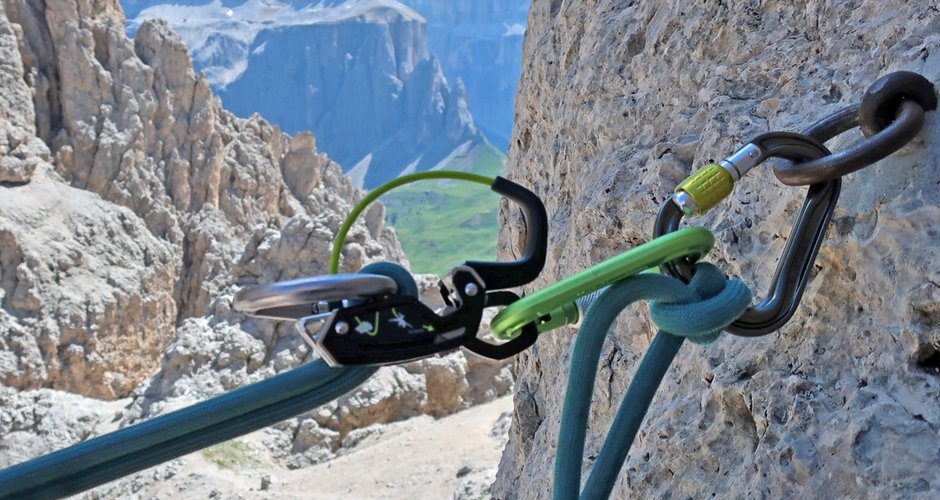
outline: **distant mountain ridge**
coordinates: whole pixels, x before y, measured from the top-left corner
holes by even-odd
[[[521,69],[522,43],[531,0],[400,0],[425,17],[427,25],[429,51],[440,59],[445,74],[452,79],[461,79],[465,84],[475,123],[488,140],[504,152],[508,151],[509,137],[512,129],[514,96]]]
[[[208,81],[216,88],[223,88],[239,77],[246,68],[246,60],[255,37],[262,31],[294,26],[352,21],[374,22],[401,20],[424,21],[418,13],[395,0],[336,0],[315,2],[311,0],[291,1],[261,0],[125,0],[121,3],[125,10],[129,35],[133,36],[140,24],[149,19],[158,18],[166,20],[171,27],[182,36],[191,52],[198,52],[194,61],[196,69],[206,72]]]
[[[242,117],[257,112],[289,133],[311,130],[318,139],[318,147],[335,159],[359,186],[370,188],[405,173],[444,167],[449,158],[487,142],[473,121],[463,83],[447,81],[438,60],[428,52],[426,20],[413,9],[395,0],[351,0],[281,2],[253,0],[239,2],[186,0],[173,2],[125,0],[128,31],[131,35],[144,20],[163,17],[183,38],[191,49],[197,69],[203,70],[227,109]]]

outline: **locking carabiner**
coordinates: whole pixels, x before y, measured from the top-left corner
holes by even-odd
[[[841,191],[841,182],[839,178],[811,186],[776,269],[768,296],[759,304],[750,308],[725,331],[739,336],[754,337],[769,334],[784,325],[796,311]],[[749,170],[770,158],[780,158],[798,162],[818,159],[831,154],[822,143],[833,135],[834,129],[824,128],[804,135],[785,132],[768,133],[757,137],[732,155],[717,164],[708,165],[695,173],[677,187],[676,192],[661,208],[654,229],[654,236],[658,237],[677,230],[683,217],[703,214],[731,192],[735,182]],[[680,259],[660,266],[663,273],[688,281],[693,271],[692,263]]]
[[[841,177],[884,158],[901,148],[919,132],[924,122],[924,112],[937,109],[937,100],[932,82],[915,73],[901,71],[884,76],[871,85],[859,105],[850,106],[810,126],[801,135],[781,132],[762,135],[719,164],[706,167],[681,184],[672,199],[661,207],[654,231],[657,236],[675,231],[684,215],[700,215],[730,193],[734,181],[745,172],[771,156],[791,161],[774,167],[774,174],[784,184],[795,185],[811,184],[804,203],[776,269],[769,295],[758,305],[750,309],[726,330],[735,335],[751,337],[769,334],[784,325],[796,311],[841,190]],[[867,138],[833,155],[821,144],[860,125]],[[675,261],[660,267],[664,273],[688,280],[692,270],[688,262]],[[767,141],[778,141],[777,153],[763,147],[771,144]]]
[[[625,278],[679,258],[685,258],[694,263],[705,255],[713,246],[714,238],[710,231],[693,226],[633,248],[510,304],[493,318],[490,327],[494,337],[502,339],[514,339],[526,335],[527,329],[535,328],[539,332],[578,322],[581,316],[582,299]]]

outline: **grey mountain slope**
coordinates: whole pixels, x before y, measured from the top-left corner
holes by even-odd
[[[465,85],[475,124],[491,142],[503,151],[507,151],[513,120],[512,106],[521,67],[522,42],[530,0],[401,0],[427,18],[428,49],[440,59],[445,74],[451,79],[461,79]]]
[[[129,19],[130,32],[144,19],[163,16],[183,35],[196,57],[197,68],[204,69],[227,109],[242,117],[257,112],[290,133],[311,129],[318,138],[321,148],[348,171],[357,166],[354,178],[369,188],[405,172],[431,169],[459,147],[472,146],[486,140],[474,125],[463,85],[446,80],[438,62],[427,50],[425,21],[415,11],[393,0],[349,0],[345,2],[269,4],[255,0],[229,4],[194,2],[189,7],[155,2],[134,5],[135,18]]]
[[[430,169],[463,143],[480,143],[483,139],[473,126],[461,85],[452,88],[444,78],[438,61],[427,54],[423,23],[399,20],[391,23],[341,23],[291,27],[260,32],[251,46],[246,72],[219,92],[225,105],[235,113],[244,115],[257,111],[289,132],[308,129],[313,130],[322,148],[348,170],[370,155],[371,161],[363,184],[368,188],[395,177],[408,167],[417,172]]]

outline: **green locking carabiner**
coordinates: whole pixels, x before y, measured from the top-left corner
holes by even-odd
[[[581,272],[512,303],[496,315],[489,326],[493,336],[498,339],[511,340],[526,324],[535,323],[538,331],[543,332],[578,320],[576,300],[624,278],[656,267],[681,257],[689,257],[694,262],[703,257],[714,246],[714,237],[709,230],[698,227],[690,227],[655,239],[596,265]]]

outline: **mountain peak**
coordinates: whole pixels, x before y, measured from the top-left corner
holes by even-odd
[[[184,39],[198,65],[206,72],[206,76],[212,85],[223,88],[238,78],[246,68],[249,48],[262,31],[286,28],[356,21],[374,24],[386,24],[400,22],[411,22],[425,24],[424,18],[413,9],[396,0],[339,0],[312,2],[308,0],[285,2],[270,0],[247,0],[240,3],[227,0],[144,0],[137,2],[126,2],[128,35],[133,36],[143,23],[152,19],[163,19]]]
[[[362,16],[365,21],[372,22],[415,21],[424,23],[426,19],[413,9],[395,0],[370,0],[348,1],[348,0],[336,8],[343,10],[349,10],[349,15],[345,18]]]

